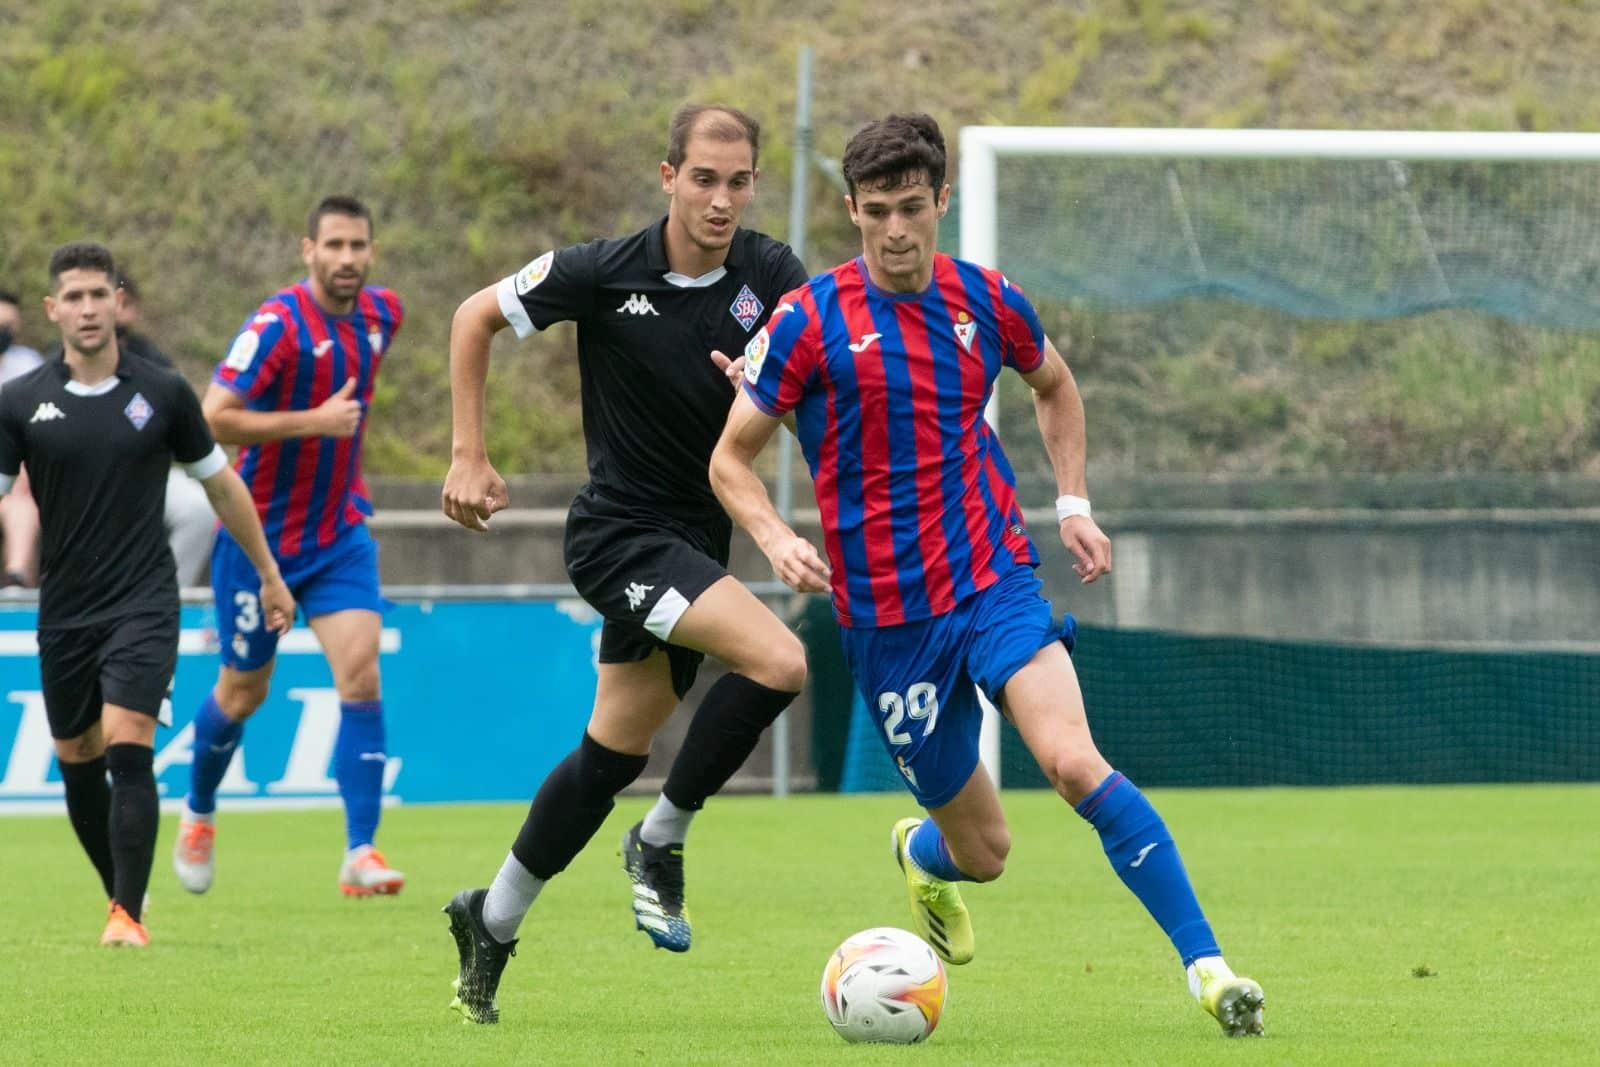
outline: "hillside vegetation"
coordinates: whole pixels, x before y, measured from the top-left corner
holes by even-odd
[[[656,175],[670,112],[685,99],[736,101],[765,120],[764,179],[748,224],[783,236],[793,149],[795,57],[802,42],[814,47],[816,147],[834,157],[858,123],[894,108],[931,111],[951,134],[967,123],[1600,130],[1600,21],[1590,0],[1448,0],[1425,6],[1393,0],[1288,0],[1273,4],[1104,0],[876,5],[678,0],[648,4],[603,0],[351,0],[336,10],[309,0],[61,0],[32,4],[0,5],[0,284],[25,294],[30,341],[49,340],[39,305],[50,248],[86,235],[109,243],[146,290],[147,328],[199,382],[256,303],[299,274],[298,241],[307,207],[328,191],[353,191],[375,205],[382,258],[373,278],[400,291],[411,316],[382,379],[368,462],[375,472],[438,475],[448,458],[447,338],[455,304],[550,247],[642,225],[663,208]],[[1600,470],[1600,345],[1589,335],[1513,326],[1458,312],[1376,325],[1304,323],[1214,300],[1136,311],[1072,308],[1036,293],[1054,335],[1068,339],[1089,406],[1096,465],[1116,471]],[[490,414],[493,454],[504,471],[576,471],[583,462],[570,327],[520,345],[498,342]],[[813,181],[809,264],[817,270],[854,252],[854,241],[832,185]],[[1007,413],[1025,418],[1026,396],[1010,390]],[[1042,461],[1019,442],[1022,467]]]

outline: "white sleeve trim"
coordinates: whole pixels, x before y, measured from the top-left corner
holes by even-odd
[[[0,497],[9,492],[15,483],[17,476],[13,475],[0,474]]]
[[[214,445],[212,452],[198,461],[181,465],[190,477],[202,481],[216,474],[228,465],[228,457],[220,445]]]
[[[519,339],[530,337],[537,329],[532,322],[515,291],[515,276],[508,276],[499,282],[496,289],[497,301],[502,314],[514,329]]]

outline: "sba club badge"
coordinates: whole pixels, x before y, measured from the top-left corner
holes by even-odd
[[[759,317],[764,306],[748,285],[743,285],[729,311],[745,330],[751,329]]]
[[[153,409],[141,393],[136,393],[125,408],[124,413],[137,430],[142,430],[154,414]]]

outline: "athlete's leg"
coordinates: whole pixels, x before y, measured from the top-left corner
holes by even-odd
[[[1222,959],[1220,948],[1201,908],[1171,834],[1155,808],[1132,782],[1111,768],[1093,743],[1073,663],[1062,645],[1054,642],[1042,648],[1004,684],[1001,704],[1056,791],[1097,831],[1113,870],[1143,904],[1169,938],[1187,970],[1192,992],[1231,1034],[1261,1033],[1261,988],[1249,979],[1236,979]]]
[[[98,720],[84,733],[72,738],[54,740],[54,746],[63,781],[68,815],[78,840],[99,875],[108,900],[114,897],[114,866],[110,843],[111,790],[107,778],[104,733]]]
[[[806,681],[805,649],[797,637],[772,611],[732,576],[723,576],[699,595],[667,631],[671,643],[717,657],[730,668],[710,689],[698,707],[657,802],[640,826],[639,837],[648,845],[683,844],[692,816],[727,783],[753,752],[765,730],[796,697]]]
[[[111,780],[110,843],[114,866],[113,900],[136,922],[140,920],[151,869],[158,827],[159,803],[153,768],[153,744],[157,720],[152,714],[108,702],[102,710],[106,761]]]

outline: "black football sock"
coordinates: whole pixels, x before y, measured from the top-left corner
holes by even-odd
[[[109,833],[110,849],[114,862],[114,900],[136,921],[140,920],[152,865],[158,828],[159,804],[153,768],[153,749],[143,745],[123,743],[107,746],[106,763],[111,775]]]
[[[79,763],[60,763],[69,819],[80,843],[100,877],[108,900],[114,896],[114,870],[109,833],[111,791],[107,779],[107,759],[102,755],[90,761]]]
[[[709,690],[697,710],[664,785],[663,794],[675,807],[697,812],[707,799],[718,792],[753,752],[762,734],[799,694],[772,689],[737,673],[724,674]]]
[[[544,881],[563,870],[596,833],[614,807],[614,796],[636,779],[648,762],[648,756],[620,753],[603,746],[585,733],[579,746],[551,771],[532,802],[528,815],[512,847],[512,853],[531,875]]]

